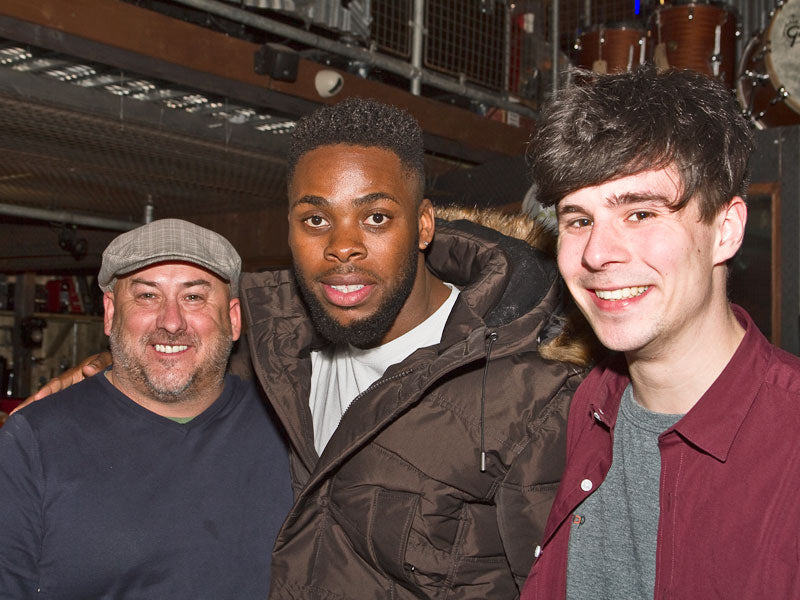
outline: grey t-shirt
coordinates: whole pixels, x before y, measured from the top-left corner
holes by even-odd
[[[654,413],[635,402],[630,384],[622,396],[615,432],[612,464],[605,480],[576,510],[571,523],[567,572],[567,600],[604,599],[652,599],[654,595],[656,548],[659,514],[660,453],[658,447],[658,436],[678,421],[683,415]]]

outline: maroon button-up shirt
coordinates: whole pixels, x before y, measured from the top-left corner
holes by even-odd
[[[771,599],[800,598],[800,359],[769,344],[743,309],[734,305],[734,313],[747,331],[739,347],[720,376],[686,415],[659,437],[661,460],[659,523],[657,542],[655,598],[706,599],[710,598]],[[621,396],[629,381],[624,355],[619,355],[594,369],[576,392],[569,415],[566,470],[549,517],[544,538],[523,591],[522,600],[565,599],[569,531],[571,518],[578,505],[602,483],[612,462],[613,435]]]

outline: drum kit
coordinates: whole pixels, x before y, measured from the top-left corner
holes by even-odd
[[[737,15],[733,7],[711,0],[692,0],[685,2],[673,0],[671,4],[660,5],[653,12],[647,23],[623,22],[591,27],[581,34],[576,45],[578,66],[601,73],[611,73],[628,71],[646,62],[653,62],[659,69],[676,68],[692,69],[719,79],[735,91],[745,113],[759,128],[800,124],[800,0],[782,0],[771,13],[768,26],[755,34],[746,46],[741,58],[736,65]]]

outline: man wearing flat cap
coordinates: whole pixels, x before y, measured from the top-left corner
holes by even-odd
[[[254,386],[225,373],[232,344],[240,336],[241,320],[237,286],[242,261],[229,242],[217,234],[184,221],[165,218],[117,237],[105,251],[98,281],[104,292],[105,331],[109,338],[114,367],[15,413],[0,431],[0,598],[194,598],[225,599],[266,598],[268,591],[270,556],[276,533],[292,502],[286,448]]]

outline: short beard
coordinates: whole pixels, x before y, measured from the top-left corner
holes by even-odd
[[[211,355],[192,371],[183,383],[169,373],[166,377],[154,378],[149,372],[146,364],[136,353],[123,331],[119,321],[115,321],[112,325],[109,342],[114,368],[124,371],[126,376],[130,381],[144,386],[150,399],[166,404],[175,404],[192,399],[196,389],[206,385],[217,385],[224,377],[233,342],[232,337],[232,329],[229,325],[206,343],[211,345]],[[158,339],[168,344],[187,342],[185,335],[174,335],[163,332]],[[151,344],[155,332],[141,337],[137,342],[138,347],[145,347]],[[190,342],[197,347],[199,341],[194,337]]]
[[[391,328],[409,296],[414,285],[418,266],[418,250],[415,242],[402,265],[397,282],[393,287],[387,289],[387,293],[383,302],[373,314],[346,325],[341,324],[327,312],[319,299],[315,296],[298,265],[293,264],[297,282],[315,328],[319,334],[334,344],[342,344],[346,343],[359,348],[369,348],[378,346]],[[360,269],[351,267],[346,270],[336,271],[338,273],[360,272]],[[370,272],[369,275],[382,283],[383,279]]]

